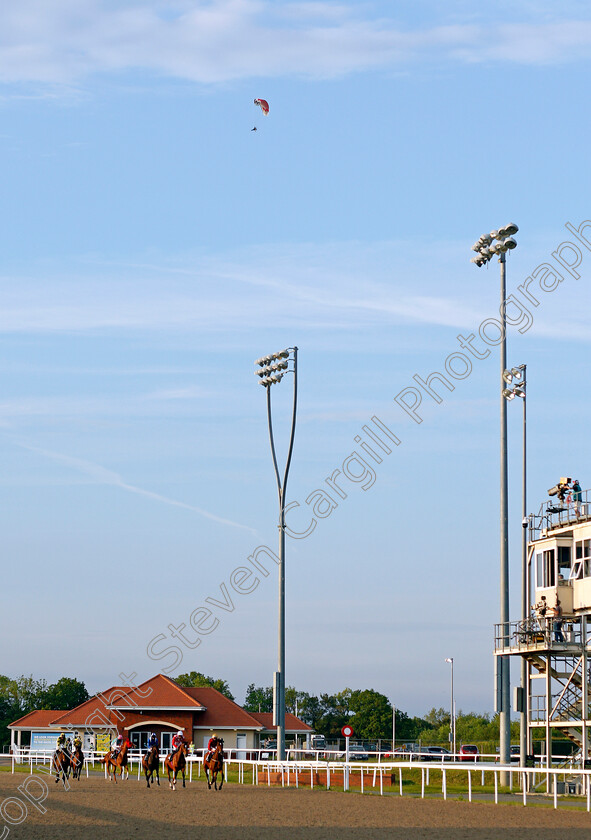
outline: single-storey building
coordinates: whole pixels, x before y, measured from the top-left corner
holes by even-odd
[[[185,688],[163,674],[159,674],[136,687],[114,686],[96,695],[71,711],[41,710],[31,712],[10,725],[12,749],[18,749],[28,739],[31,749],[54,749],[60,731],[72,737],[77,734],[84,738],[84,749],[107,750],[111,739],[118,733],[127,735],[136,748],[145,749],[150,732],[157,732],[162,750],[169,750],[174,732],[182,730],[188,742],[193,742],[197,750],[203,749],[214,732],[223,739],[225,748],[240,751],[239,757],[246,757],[246,751],[258,749],[270,738],[276,736],[271,713],[250,713],[212,687]],[[313,729],[290,713],[286,714],[286,740],[302,742]]]

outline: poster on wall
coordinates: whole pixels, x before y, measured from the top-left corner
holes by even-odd
[[[112,733],[96,733],[96,750],[106,752],[110,750],[112,737]]]
[[[31,738],[30,751],[55,751],[57,744],[57,739],[60,733],[58,731],[54,732],[31,732]]]

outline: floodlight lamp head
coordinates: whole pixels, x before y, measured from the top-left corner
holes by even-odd
[[[450,665],[453,661],[453,658],[446,658],[445,661],[446,663],[450,663]]]
[[[498,238],[498,230],[494,230],[490,232],[491,241],[492,240],[494,240]]]
[[[521,398],[525,399],[526,393],[525,389],[523,385],[519,386],[521,387],[516,387],[513,392],[515,396],[521,397]]]
[[[519,229],[517,225],[514,223],[510,223],[504,226],[505,234],[507,236],[512,236],[517,233]]]
[[[517,244],[516,240],[512,237],[509,237],[504,240],[504,245],[505,245],[507,249],[512,250],[516,248]]]
[[[480,248],[478,241],[471,246],[471,250],[476,251],[474,252],[479,252]]]
[[[523,378],[523,369],[520,367],[513,367],[510,372],[515,379],[520,380]]]
[[[505,241],[500,241],[497,247],[497,252],[498,254],[505,253],[508,249]]]
[[[512,390],[506,388],[502,390],[502,395],[506,400],[511,401],[515,396],[515,392]]]
[[[481,242],[482,240],[483,244],[488,245],[491,243],[492,239],[490,235],[491,234],[483,234],[481,237]]]
[[[504,381],[509,384],[512,382],[513,378],[513,371],[508,369],[505,369],[502,376],[503,380]]]

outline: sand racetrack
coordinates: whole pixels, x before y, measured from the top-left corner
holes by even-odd
[[[119,838],[182,838],[222,840],[373,840],[379,838],[457,838],[543,840],[560,837],[581,838],[590,836],[591,813],[567,807],[554,809],[518,804],[473,803],[436,799],[420,799],[389,794],[385,796],[317,790],[276,789],[260,786],[229,784],[220,792],[208,790],[203,779],[172,792],[164,779],[160,788],[147,789],[143,783],[131,778],[116,785],[96,776],[72,783],[70,791],[44,775],[49,791],[43,806],[48,809],[43,815],[29,802],[27,817],[19,824],[10,825],[6,818],[18,819],[18,803],[6,797],[17,797],[27,802],[16,788],[28,779],[24,774],[0,773],[0,836],[4,826],[9,825],[11,838],[30,838],[36,840]],[[41,796],[42,787],[31,783],[32,796]]]

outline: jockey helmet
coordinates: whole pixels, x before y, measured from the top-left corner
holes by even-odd
[[[157,737],[155,736],[157,735],[153,732],[152,732],[150,737],[153,738]]]
[[[179,736],[183,736],[184,732],[183,730],[179,730],[178,733]]]

